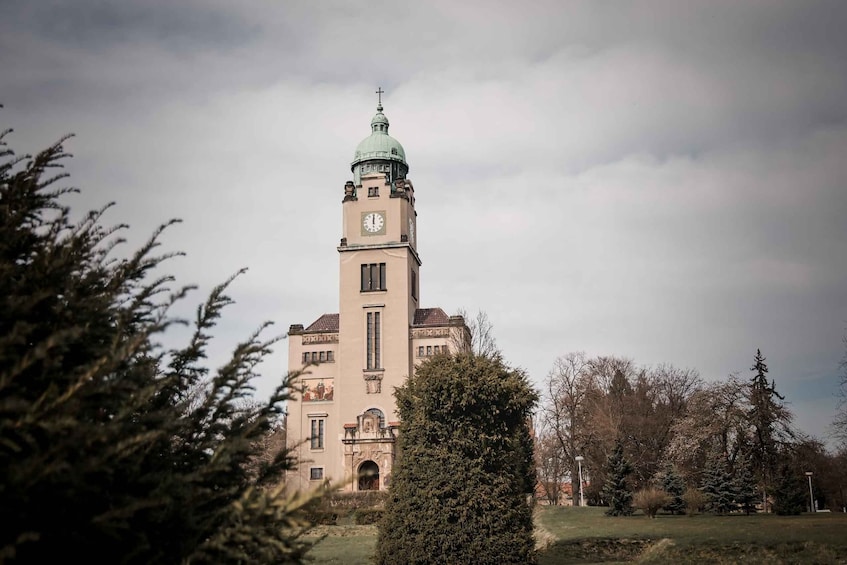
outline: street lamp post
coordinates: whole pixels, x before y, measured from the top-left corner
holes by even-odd
[[[584,506],[583,482],[582,473],[582,462],[585,458],[582,456],[576,456],[575,459],[578,463],[579,475],[579,483],[580,503],[580,507]]]
[[[812,484],[812,472],[805,472],[805,474],[808,478],[810,497],[810,512],[816,512],[813,495]]]

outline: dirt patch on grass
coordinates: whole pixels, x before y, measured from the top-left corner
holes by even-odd
[[[559,541],[549,546],[544,553],[543,563],[593,563],[634,561],[648,548],[655,543],[655,540],[645,539],[622,539],[589,538],[578,540]]]

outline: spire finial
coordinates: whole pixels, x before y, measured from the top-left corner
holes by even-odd
[[[381,94],[384,93],[380,86],[376,92],[378,95],[378,105],[377,110],[381,112],[383,110],[381,102]]]

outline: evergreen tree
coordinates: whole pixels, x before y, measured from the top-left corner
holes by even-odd
[[[775,513],[781,515],[798,515],[804,511],[807,507],[808,500],[807,493],[801,474],[793,469],[787,461],[783,461],[777,468],[773,493],[774,502],[773,507]]]
[[[683,498],[686,490],[686,485],[684,480],[677,471],[675,466],[669,463],[664,470],[659,476],[658,486],[669,495],[669,501],[664,507],[665,510],[673,514],[682,514],[685,510],[685,502]]]
[[[775,389],[775,382],[769,382],[766,376],[768,368],[761,352],[758,348],[751,370],[755,373],[748,386],[748,399],[750,407],[748,414],[748,420],[752,429],[751,457],[757,478],[761,487],[764,507],[766,511],[767,493],[772,484],[778,459],[776,454],[786,438],[792,436],[789,427],[791,415],[781,402],[785,399]]]
[[[750,456],[745,454],[736,463],[736,469],[734,482],[734,486],[736,501],[741,508],[748,515],[756,512],[756,504],[759,499]]]
[[[399,455],[394,467],[384,514],[379,526],[375,560],[381,564],[466,564],[535,563],[532,510],[528,500],[534,488],[535,477],[530,430],[530,411],[538,399],[522,371],[507,368],[499,358],[460,353],[433,357],[420,365],[396,393],[398,411],[401,421],[398,443]]]
[[[186,347],[166,352],[157,342],[175,320],[168,316],[169,307],[184,296],[188,287],[170,289],[173,278],[153,274],[170,255],[153,255],[162,227],[142,248],[123,259],[112,256],[122,226],[104,227],[101,223],[106,208],[90,213],[76,224],[62,199],[76,190],[50,188],[63,175],[54,173],[65,156],[61,141],[35,156],[18,158],[5,147],[6,134],[0,135],[0,483],[0,562],[52,563],[57,555],[70,562],[137,563],[270,563],[299,562],[310,545],[300,537],[308,526],[299,510],[310,497],[289,500],[277,485],[282,472],[294,465],[290,452],[283,448],[261,463],[256,461],[259,442],[279,418],[287,395],[287,377],[265,403],[251,401],[251,378],[276,339],[260,338],[263,327],[236,348],[229,362],[212,374],[202,365],[212,329],[227,303],[226,284],[217,287],[197,312],[193,336]]]
[[[703,474],[700,489],[703,493],[706,501],[705,507],[706,511],[718,514],[726,514],[736,509],[735,499],[736,495],[731,473],[729,473],[725,455],[717,448],[713,448],[710,452]]]
[[[632,466],[624,456],[622,441],[618,440],[606,463],[606,472],[607,480],[602,491],[603,498],[608,502],[609,506],[605,513],[611,516],[630,516],[633,512],[633,495],[627,483],[627,478],[632,472]]]

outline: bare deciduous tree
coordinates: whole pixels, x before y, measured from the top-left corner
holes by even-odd
[[[575,500],[579,494],[578,489],[573,487],[583,488],[578,483],[576,456],[583,455],[583,451],[590,442],[589,429],[586,425],[588,414],[588,397],[593,387],[592,377],[588,361],[583,352],[573,352],[556,359],[554,365],[545,382],[544,403],[541,414],[542,427],[550,444],[544,447],[555,452],[548,455],[550,470],[560,473],[559,477],[549,477],[550,481],[555,480],[561,485],[568,477],[572,485],[572,494]]]
[[[746,405],[746,384],[739,381],[735,375],[730,375],[725,381],[711,383],[693,392],[689,398],[685,410],[675,421],[672,427],[672,436],[666,452],[667,458],[676,464],[689,483],[699,484],[699,473],[706,465],[705,454],[715,440],[720,444],[722,453],[726,454],[730,463],[734,463],[744,446],[747,434]]]
[[[458,310],[457,315],[462,316],[468,331],[468,333],[454,334],[452,338],[453,350],[470,352],[476,355],[493,359],[501,359],[502,356],[493,333],[493,326],[486,312],[479,309],[474,317],[470,316],[464,308]]]

